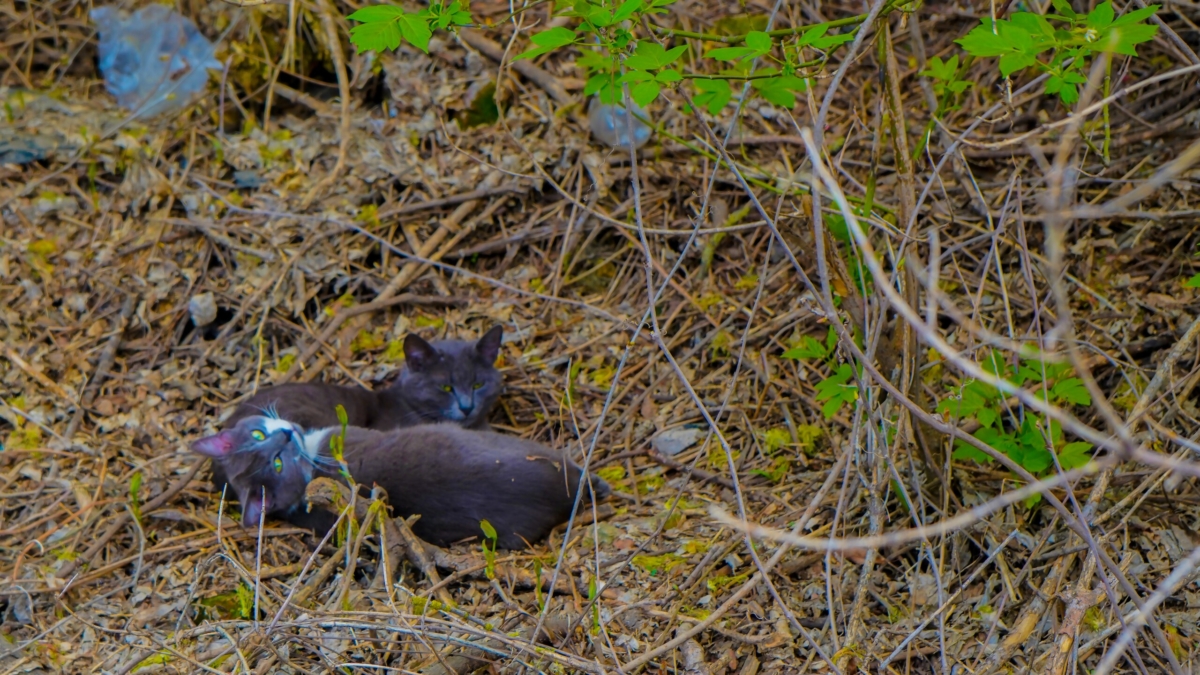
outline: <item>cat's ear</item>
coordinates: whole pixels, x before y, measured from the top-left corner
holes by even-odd
[[[216,459],[220,459],[226,457],[231,454],[234,448],[233,431],[227,430],[214,435],[202,438],[192,443],[191,448],[192,451],[205,456]]]
[[[496,325],[487,331],[477,342],[475,346],[476,351],[482,361],[491,367],[494,364],[498,357],[503,335],[503,329],[501,325]]]
[[[405,338],[403,345],[406,365],[411,371],[421,371],[427,369],[438,361],[438,352],[431,344],[416,334],[409,333]]]

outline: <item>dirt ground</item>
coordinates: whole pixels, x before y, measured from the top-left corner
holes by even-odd
[[[347,41],[349,4],[305,1],[254,6],[180,0],[227,66],[195,104],[162,119],[132,119],[103,88],[86,4],[0,1],[5,122],[0,131],[0,554],[0,673],[289,673],[644,672],[697,674],[1091,672],[1123,642],[1115,672],[1194,672],[1200,606],[1197,382],[1197,232],[1193,162],[1198,131],[1195,4],[1179,2],[1159,14],[1167,30],[1116,66],[1115,89],[1163,76],[1111,105],[1111,158],[1096,150],[1104,131],[1032,89],[1007,97],[995,67],[978,63],[961,106],[932,127],[925,155],[906,161],[930,119],[928,81],[917,73],[994,8],[986,2],[934,3],[890,16],[847,63],[839,52],[792,112],[754,98],[709,117],[669,93],[649,110],[659,129],[636,161],[589,138],[581,76],[567,57],[537,60],[534,74],[497,66],[512,34],[507,2],[471,5],[492,27],[435,37],[430,50],[355,56]],[[304,532],[277,521],[250,531],[210,487],[207,466],[187,450],[241,400],[276,382],[316,380],[384,387],[403,363],[402,337],[476,337],[496,323],[506,328],[499,364],[508,388],[492,419],[496,429],[564,449],[609,480],[617,495],[525,552],[500,552],[490,565],[477,542],[442,551],[409,539],[402,525],[367,521],[357,535],[314,550]],[[1016,366],[1034,344],[1071,372],[995,399],[1000,423],[955,407],[991,353]],[[863,248],[817,228],[811,186],[818,180],[802,136],[827,98],[824,150],[823,228],[838,224],[838,193],[875,200],[865,226],[879,269],[862,268]],[[1059,460],[996,460],[962,450],[971,438],[1051,417],[1062,421],[1046,438]],[[738,12],[769,14],[773,5],[680,1],[663,20],[691,30]],[[860,3],[784,3],[784,27],[864,11]],[[492,86],[500,121],[464,129]],[[1062,462],[1071,442],[1089,447],[1074,473]]]

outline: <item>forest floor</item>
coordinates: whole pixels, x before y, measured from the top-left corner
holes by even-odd
[[[5,125],[0,133],[0,441],[0,673],[146,673],[491,672],[886,673],[1092,672],[1111,653],[1116,672],[1193,672],[1199,650],[1200,587],[1193,579],[1200,545],[1198,324],[1196,174],[1189,173],[1199,135],[1196,4],[1172,3],[1156,38],[1114,63],[1114,89],[1163,76],[1109,106],[1109,152],[1094,108],[1083,125],[1055,98],[1014,80],[1011,100],[992,59],[974,64],[959,105],[930,128],[932,88],[921,71],[996,8],[985,1],[929,4],[878,22],[850,61],[839,51],[791,112],[753,97],[709,117],[668,95],[649,108],[660,130],[636,158],[590,139],[580,73],[562,56],[536,60],[540,80],[506,67],[494,89],[502,120],[461,130],[487,97],[512,30],[506,2],[471,5],[494,26],[461,39],[440,31],[429,49],[356,56],[347,39],[349,4],[305,1],[255,6],[180,0],[228,66],[198,103],[166,119],[132,120],[103,89],[87,7],[71,1],[0,2]],[[244,398],[276,382],[314,380],[385,387],[402,363],[402,337],[476,337],[496,323],[506,327],[500,362],[508,388],[492,421],[497,429],[566,450],[610,481],[618,495],[527,551],[498,553],[492,578],[480,544],[416,550],[385,581],[384,553],[403,550],[374,531],[313,551],[301,531],[278,522],[245,530],[187,447]],[[695,31],[735,13],[770,14],[772,4],[678,1],[661,20]],[[814,171],[802,133],[829,102],[820,144],[830,181],[813,218]],[[862,3],[783,3],[778,26],[864,12]],[[864,225],[873,253],[853,244],[834,196],[874,200]],[[1015,395],[986,386],[987,372],[1025,386]],[[972,438],[999,449],[1006,460],[969,447]],[[928,127],[927,151],[910,157]]]

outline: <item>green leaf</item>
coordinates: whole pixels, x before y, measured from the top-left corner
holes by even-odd
[[[767,33],[759,31],[750,31],[745,38],[745,45],[757,52],[761,53],[765,53],[770,51],[773,45],[771,38]]]
[[[1009,77],[1011,73],[1018,71],[1036,63],[1036,57],[1025,53],[1010,53],[1002,56],[999,61],[999,66],[1001,73],[1004,77]]]
[[[1091,51],[1104,52],[1110,52],[1133,56],[1137,56],[1135,45],[1152,40],[1157,33],[1158,27],[1154,25],[1135,24],[1116,28],[1110,28],[1107,33],[1089,45]]]
[[[958,58],[957,54],[947,61],[943,62],[941,58],[936,56],[931,58],[928,63],[928,69],[919,74],[945,82],[951,82],[956,79],[958,67]]]
[[[1066,401],[1078,405],[1091,405],[1092,399],[1082,380],[1078,378],[1070,378],[1062,381],[1055,384],[1051,391],[1052,397],[1057,401]]]
[[[784,352],[783,358],[800,360],[798,359],[826,358],[828,351],[825,346],[811,336],[806,335],[801,337],[799,346]]]
[[[361,8],[349,15],[348,19],[364,23],[387,22],[395,19],[405,14],[404,10],[398,6],[390,5],[375,5]]]
[[[1070,105],[1077,101],[1079,97],[1077,86],[1073,83],[1066,80],[1066,78],[1055,75],[1051,75],[1047,80],[1044,90],[1046,94],[1058,94],[1062,102],[1066,105]]]
[[[760,88],[760,94],[764,99],[773,104],[789,110],[794,107],[796,103],[796,97],[791,91],[781,88]]]
[[[1099,30],[1106,28],[1113,22],[1115,13],[1111,2],[1107,1],[1096,6],[1087,16],[1086,21],[1087,26],[1094,29]]]
[[[816,391],[815,400],[825,402],[822,407],[822,411],[826,419],[832,418],[844,404],[857,402],[858,392],[857,387],[852,384],[848,384],[854,374],[853,370],[849,364],[841,364],[833,375],[818,383],[815,387]]]
[[[422,51],[428,54],[428,47],[432,32],[426,20],[415,14],[404,14],[397,19],[396,24],[405,40]]]
[[[976,420],[984,427],[991,427],[999,417],[999,413],[991,408],[984,407],[976,411],[975,416]]]
[[[664,47],[656,42],[648,40],[643,40],[638,42],[633,55],[628,56],[625,60],[626,67],[639,70],[651,70],[661,67],[661,63],[665,58],[666,51]]]
[[[485,519],[480,521],[480,526],[486,538],[490,540],[497,540],[497,532],[488,520]]]
[[[576,61],[576,65],[587,70],[597,70],[605,72],[613,72],[617,70],[619,65],[616,58],[607,53],[596,50],[585,49]]]
[[[1160,5],[1150,5],[1150,6],[1129,12],[1114,20],[1110,25],[1112,27],[1126,26],[1138,23],[1153,16],[1161,7]]]
[[[637,105],[644,108],[656,99],[661,90],[661,85],[655,81],[648,81],[637,84],[630,88],[630,96]]]
[[[996,376],[1002,378],[1008,378],[1011,374],[1011,368],[1003,356],[994,350],[990,350],[985,352],[979,364],[983,370]]]
[[[734,61],[755,52],[752,48],[740,47],[728,47],[715,49],[708,52],[705,56],[721,61]]]
[[[1200,274],[1196,274],[1191,277],[1184,282],[1183,286],[1186,288],[1200,288]]]
[[[602,73],[591,76],[585,84],[584,91],[584,96],[589,96],[597,93],[606,85],[615,85],[615,78],[609,73]]]
[[[140,493],[143,480],[143,475],[141,471],[136,471],[131,477],[129,486],[130,504],[130,508],[135,519],[141,523],[140,497]]]
[[[1058,453],[1058,459],[1061,466],[1066,470],[1071,470],[1086,465],[1091,459],[1090,452],[1093,448],[1092,444],[1085,442],[1073,442],[1065,445]]]
[[[974,434],[975,437],[1002,453],[1010,457],[1019,454],[1020,446],[1015,436],[996,429],[988,428],[983,428]]]
[[[694,97],[694,102],[698,105],[703,105],[711,115],[715,115],[728,104],[732,97],[732,90],[727,80],[709,80],[699,79],[692,81],[698,92]]]
[[[402,34],[394,21],[385,23],[368,23],[355,26],[350,30],[351,41],[355,46],[359,54],[369,51],[379,52],[398,49],[402,41]]]
[[[516,56],[516,60],[534,58],[550,51],[573,43],[576,37],[576,32],[565,27],[556,27],[531,36],[531,42],[537,46]]]
[[[1053,459],[1049,452],[1043,447],[1027,447],[1022,458],[1018,463],[1030,473],[1039,474],[1044,471],[1052,465]]]
[[[1052,0],[1052,4],[1059,13],[1069,18],[1074,19],[1077,15],[1077,14],[1070,5],[1069,0]]]
[[[807,31],[801,36],[797,42],[798,47],[809,46],[819,50],[827,50],[838,45],[848,42],[854,39],[855,33],[852,31],[840,34],[831,35],[827,35],[828,25],[821,25],[813,28]]]
[[[630,68],[642,70],[651,70],[665,67],[679,58],[687,50],[686,46],[677,47],[668,51],[656,42],[643,40],[639,42],[633,54],[625,59],[625,65]]]
[[[655,76],[656,81],[663,83],[671,83],[680,81],[683,79],[681,74],[677,70],[671,69],[664,69]]]
[[[826,419],[832,419],[837,413],[843,405],[843,401],[840,398],[836,397],[831,399],[821,406],[823,415]]]
[[[990,18],[981,21],[981,25],[972,30],[967,36],[957,41],[965,50],[977,57],[985,57],[1021,54],[1023,58],[1014,59],[1010,58],[1006,64],[1002,64],[1002,70],[1008,66],[1010,72],[1030,64],[1037,53],[1045,50],[1050,44],[1044,39],[1035,42],[1029,30],[1024,26],[1003,20],[995,22],[995,32]]]
[[[821,50],[828,50],[832,48],[851,41],[855,38],[855,32],[847,32],[841,34],[825,36],[815,41],[812,45],[815,48]]]
[[[807,81],[791,75],[782,75],[774,78],[758,79],[751,81],[752,86],[759,91],[763,98],[775,105],[790,109],[795,105],[795,97],[793,92],[804,92],[807,88]]]
[[[626,20],[636,12],[641,9],[644,3],[643,0],[627,0],[613,13],[614,21],[618,22]]]
[[[681,45],[666,51],[665,58],[660,65],[660,67],[669,65],[680,58],[688,49],[686,45]]]
[[[565,27],[555,27],[532,36],[531,40],[534,44],[545,47],[555,48],[571,44],[575,39],[576,35],[575,31]]]
[[[954,41],[970,54],[977,57],[987,57],[998,56],[1012,51],[1010,44],[998,35],[993,33],[990,26],[981,25],[972,30],[966,37]]]
[[[994,461],[992,457],[959,439],[955,444],[955,448],[952,454],[953,459],[974,461],[982,464]]]
[[[636,83],[649,81],[653,79],[653,75],[644,71],[636,71],[627,71],[624,75],[617,80],[617,84]]]
[[[1017,12],[1010,15],[1010,20],[1013,24],[1026,30],[1036,42],[1046,42],[1048,47],[1055,39],[1055,29],[1043,15],[1027,12]]]
[[[587,16],[587,20],[595,26],[601,28],[609,26],[616,22],[612,12],[601,7],[593,9]]]
[[[808,30],[803,33],[796,43],[799,47],[812,45],[815,41],[825,35],[828,29],[828,25],[819,25]]]
[[[940,402],[936,408],[937,412],[950,414],[953,418],[962,419],[974,417],[982,410],[987,409],[987,400],[979,393],[977,389],[970,386],[974,381],[960,388],[958,396],[952,395]]]

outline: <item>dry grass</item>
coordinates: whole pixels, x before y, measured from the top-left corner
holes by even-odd
[[[0,166],[0,428],[1,672],[463,672],[485,665],[497,671],[639,672],[1076,672],[1096,667],[1130,625],[1123,672],[1192,672],[1200,591],[1192,578],[1200,500],[1196,485],[1196,291],[1185,287],[1197,244],[1192,174],[1171,164],[1196,139],[1194,57],[1163,34],[1136,59],[1113,64],[1118,86],[1172,74],[1112,105],[1112,162],[1097,158],[1101,127],[1057,124],[1068,115],[1047,97],[1018,91],[1009,106],[992,66],[978,64],[964,105],[933,132],[926,157],[901,163],[930,116],[921,65],[990,11],[989,4],[929,6],[872,34],[851,63],[835,58],[808,99],[789,112],[751,101],[723,149],[732,107],[710,128],[673,93],[654,118],[703,154],[660,136],[637,159],[588,144],[576,71],[555,58],[499,80],[504,124],[460,132],[453,121],[491,76],[512,29],[499,2],[472,7],[502,27],[462,42],[440,35],[428,56],[405,49],[372,62],[347,50],[344,4],[300,2],[247,8],[191,2],[181,4],[232,61],[216,92],[175,120],[132,123],[104,92],[95,69],[95,37],[76,2],[0,3],[2,86],[13,120],[0,134],[49,149],[44,160]],[[186,445],[257,388],[293,378],[381,385],[396,369],[402,335],[475,336],[497,321],[507,328],[501,362],[509,389],[494,420],[498,429],[571,450],[611,479],[619,494],[597,521],[587,518],[526,553],[501,555],[492,581],[477,546],[425,553],[439,562],[441,582],[408,562],[385,581],[377,529],[312,553],[300,532],[279,523],[248,532],[227,515]],[[1057,348],[1096,395],[1094,405],[1054,409],[1070,438],[1096,439],[1100,473],[1055,473],[1038,505],[997,501],[1030,481],[1013,468],[950,458],[953,437],[979,428],[933,412],[989,343],[1010,357],[1018,343]],[[780,357],[806,334],[823,340],[837,311],[841,359],[872,364],[857,377],[857,401],[826,420],[815,396],[831,365]],[[872,185],[876,210],[865,226],[881,266],[865,298],[856,291],[849,246],[821,236],[840,192],[859,198]],[[819,221],[807,192],[817,180],[802,137],[825,100],[826,187]],[[861,11],[860,5],[782,3],[780,26]],[[681,1],[671,19],[693,30],[737,8]],[[220,310],[214,324],[193,326],[188,301],[211,292]],[[1194,40],[1192,4],[1160,16],[1188,40]],[[664,433],[694,441],[673,456],[657,439]],[[1009,401],[1013,417],[1039,405],[1029,393]],[[772,529],[752,545],[738,517]],[[810,536],[789,548],[777,527]],[[939,526],[977,506],[979,518]],[[898,315],[905,302],[929,322]]]

